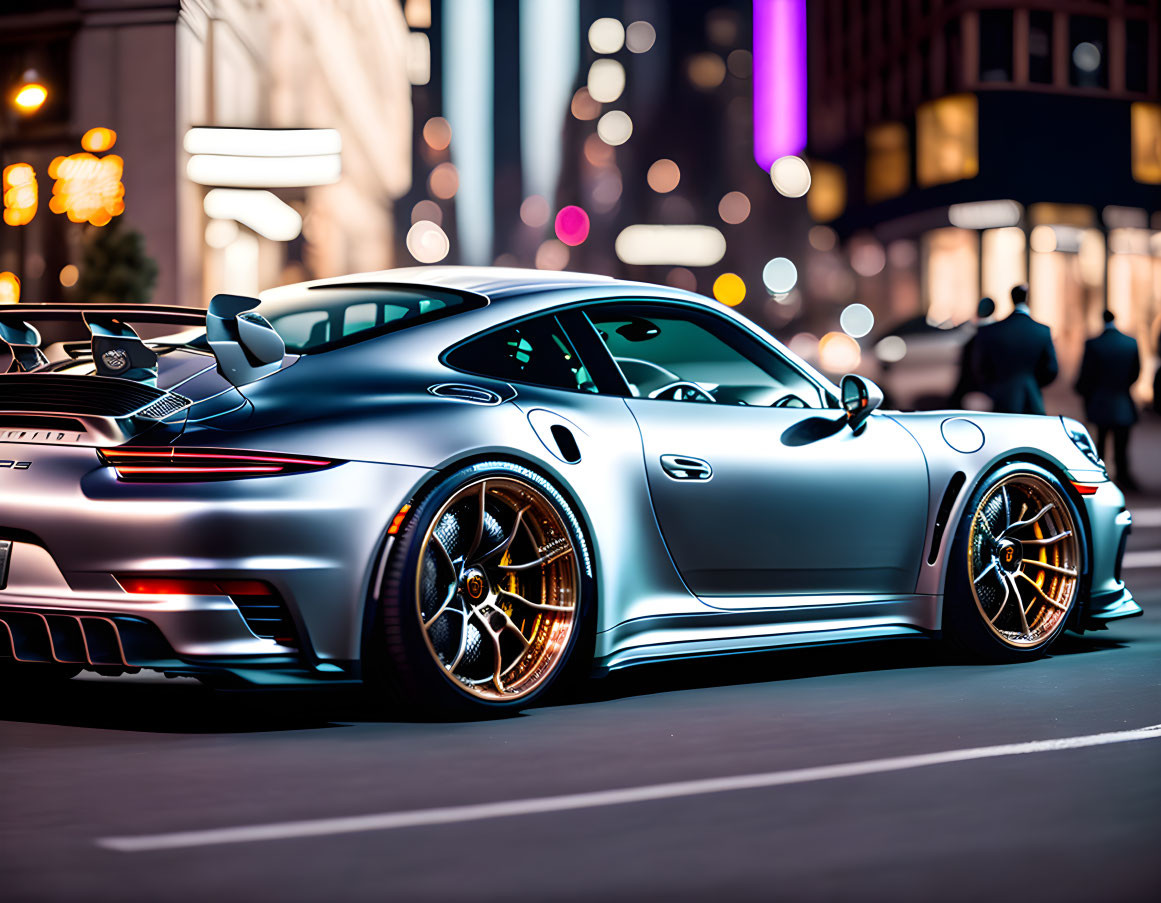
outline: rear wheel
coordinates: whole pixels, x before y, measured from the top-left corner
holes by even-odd
[[[986,481],[973,495],[957,534],[944,608],[944,634],[954,645],[978,657],[1000,661],[1016,661],[1038,657],[1048,650],[1063,631],[1080,594],[1082,575],[1080,516],[1055,477],[1035,465],[1019,465],[1003,469]]]
[[[521,708],[540,698],[564,671],[585,629],[591,591],[591,565],[579,524],[567,501],[545,478],[526,468],[503,461],[471,466],[450,476],[417,505],[397,539],[386,568],[380,599],[384,662],[377,663],[393,677],[406,705],[420,711],[475,713]],[[376,663],[368,669],[374,680]]]

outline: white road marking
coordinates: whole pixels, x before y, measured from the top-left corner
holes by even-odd
[[[1161,527],[1161,508],[1131,508],[1134,528],[1141,527]]]
[[[1127,551],[1124,556],[1122,567],[1127,569],[1138,568],[1146,568],[1161,567],[1161,550],[1144,550],[1142,551]]]
[[[1082,736],[948,751],[780,771],[640,786],[620,789],[490,803],[172,833],[100,838],[96,845],[117,852],[138,852],[312,837],[480,821],[490,819],[586,809],[797,784],[883,773],[976,760],[1073,749],[1137,741],[1161,739],[1161,724],[1143,728]]]

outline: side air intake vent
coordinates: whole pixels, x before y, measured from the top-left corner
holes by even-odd
[[[965,482],[966,478],[964,472],[956,472],[952,477],[949,482],[936,515],[928,561],[929,564],[934,564],[937,560],[951,510]]]
[[[490,390],[471,385],[448,383],[429,387],[428,391],[435,396],[484,405],[495,405],[501,403],[502,399],[500,395]]]

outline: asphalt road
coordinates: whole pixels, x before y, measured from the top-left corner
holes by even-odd
[[[1161,900],[1161,738],[1128,739],[1115,733],[1161,724],[1161,566],[1149,565],[1161,545],[1161,508],[1155,498],[1129,543],[1142,565],[1126,572],[1147,616],[1085,638],[1068,637],[1046,660],[1018,666],[949,665],[928,641],[893,642],[637,669],[593,684],[579,698],[494,723],[423,724],[374,720],[349,693],[216,695],[191,682],[80,678],[35,703],[8,692],[0,700],[0,899],[101,901],[519,899],[1053,900]],[[635,794],[638,787],[758,775],[745,790],[700,783]],[[993,746],[1109,734],[1076,749]],[[272,840],[227,833],[198,838],[183,833],[268,825]],[[524,800],[511,815],[488,809],[431,810]],[[326,820],[385,814],[368,825]],[[599,798],[562,796],[619,790],[632,792]],[[897,759],[963,749],[957,757]],[[801,769],[870,762],[857,768]]]

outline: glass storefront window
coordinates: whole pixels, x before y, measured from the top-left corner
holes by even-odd
[[[1029,37],[1028,41],[1029,59],[1029,80],[1034,83],[1050,85],[1053,81],[1053,13],[1046,11],[1031,11],[1029,15]]]
[[[1013,75],[1013,12],[1009,10],[982,10],[979,14],[979,81],[984,82],[1011,82]]]
[[[1025,233],[1020,227],[1009,227],[989,229],[982,232],[981,243],[982,294],[992,298],[996,304],[996,316],[1005,317],[1012,309],[1010,293],[1013,286],[1027,282],[1026,251]]]
[[[1133,103],[1131,107],[1131,127],[1132,171],[1134,179],[1139,182],[1151,184],[1161,184],[1161,104],[1143,103]]]
[[[956,325],[974,317],[979,299],[979,244],[976,231],[950,227],[928,231],[922,238],[924,294],[926,298],[928,322],[937,325]]]
[[[866,133],[866,200],[872,203],[903,194],[907,190],[910,180],[910,160],[909,133],[902,123],[886,123],[870,127]]]
[[[1108,88],[1108,19],[1090,16],[1071,16],[1069,22],[1070,74],[1070,84],[1079,87]]]
[[[924,187],[975,177],[979,172],[978,149],[978,116],[977,101],[975,95],[954,95],[921,105],[916,114],[917,142],[917,181]]]

